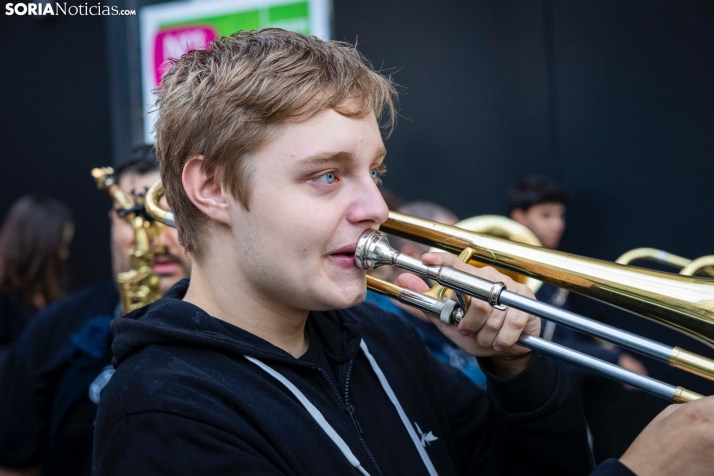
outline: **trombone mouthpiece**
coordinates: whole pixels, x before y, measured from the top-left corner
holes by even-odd
[[[355,251],[355,264],[362,269],[375,269],[383,265],[393,265],[399,252],[391,247],[387,238],[380,232],[375,230],[371,232],[365,232],[358,240]]]

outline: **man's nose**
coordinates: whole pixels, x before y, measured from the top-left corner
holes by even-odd
[[[358,189],[355,200],[348,213],[348,217],[352,222],[364,224],[368,226],[378,225],[384,222],[388,217],[389,210],[376,183],[370,180]]]

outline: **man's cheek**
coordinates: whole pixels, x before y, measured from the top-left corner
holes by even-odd
[[[133,234],[124,234],[120,240],[117,242],[119,242],[122,249],[124,251],[128,252],[128,251],[133,245]]]

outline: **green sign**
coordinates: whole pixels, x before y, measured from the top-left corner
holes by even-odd
[[[169,2],[145,7],[140,12],[142,60],[142,76],[145,119],[144,129],[147,142],[153,142],[153,125],[156,114],[151,110],[154,99],[153,90],[160,84],[161,78],[170,58],[178,58],[190,50],[206,48],[210,42],[216,38],[229,35],[241,30],[252,30],[270,27],[280,28],[329,39],[329,0],[217,0],[198,2]]]

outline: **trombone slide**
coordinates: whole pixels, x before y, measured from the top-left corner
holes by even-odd
[[[618,366],[570,349],[532,335],[522,335],[517,344],[541,353],[585,368],[604,376],[632,386],[675,403],[683,403],[703,397],[699,394],[687,390],[681,387],[676,387],[646,376],[641,375]],[[367,285],[369,289],[403,303],[440,317],[440,320],[454,324],[463,316],[463,312],[455,301],[440,301],[432,297],[409,290],[368,275],[367,280]]]

